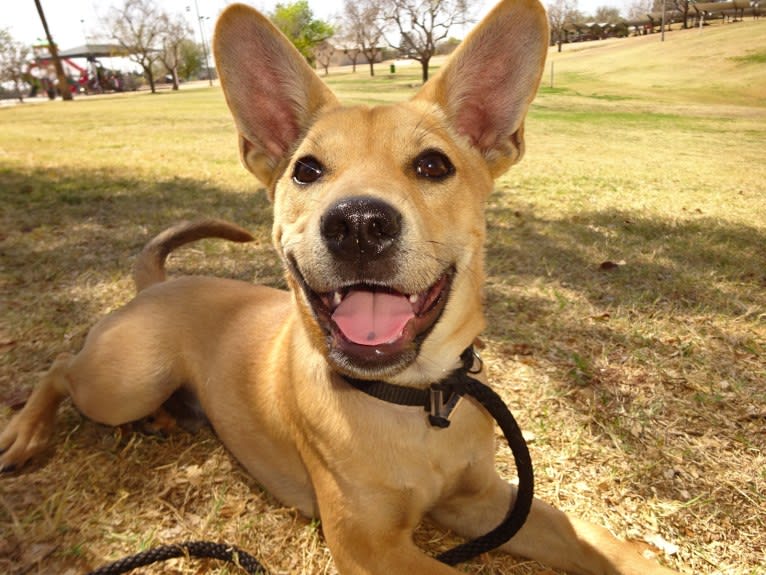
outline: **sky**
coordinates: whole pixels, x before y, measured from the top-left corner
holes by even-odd
[[[62,50],[85,44],[86,40],[92,41],[100,32],[99,22],[111,4],[120,3],[115,0],[42,0],[42,5],[54,40]],[[26,44],[33,44],[45,36],[33,0],[4,0],[0,18],[0,28],[8,28],[15,39]],[[207,42],[210,41],[215,19],[222,9],[232,2],[228,0],[196,0]],[[184,13],[193,27],[195,35],[199,42],[199,28],[196,17],[195,0],[156,0],[157,4],[170,13]],[[329,20],[335,15],[342,13],[344,0],[308,0],[316,18]],[[597,7],[607,5],[623,9],[627,0],[579,0],[578,7],[584,13],[594,13]],[[244,0],[264,12],[271,12],[279,0]],[[495,4],[495,0],[478,0],[474,3],[477,16],[482,16]]]

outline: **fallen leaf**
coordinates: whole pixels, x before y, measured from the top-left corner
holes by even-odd
[[[620,267],[625,265],[625,261],[615,262],[607,260],[600,264],[599,269],[603,271],[609,271],[617,269]]]
[[[611,314],[609,312],[605,312],[599,315],[591,316],[591,319],[598,321],[606,321],[610,319],[611,318]]]
[[[185,476],[186,481],[194,485],[199,484],[202,478],[203,473],[201,467],[195,464],[191,464],[182,469]]]

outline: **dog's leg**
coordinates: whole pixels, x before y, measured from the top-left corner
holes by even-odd
[[[184,379],[181,368],[174,370],[177,357],[182,355],[172,345],[170,334],[164,334],[157,326],[151,309],[137,304],[132,304],[106,317],[90,331],[82,350],[76,355],[61,354],[32,393],[26,405],[11,421],[0,437],[0,450],[5,450],[0,459],[0,465],[6,469],[21,465],[34,455],[42,450],[50,437],[58,405],[65,397],[70,396],[78,410],[94,421],[109,425],[119,425],[146,417],[156,411],[177,388]]]
[[[390,525],[394,533],[371,533],[364,522],[349,517],[342,525],[336,522],[333,528],[328,528],[327,522],[323,521],[323,531],[339,573],[361,575],[421,574],[436,575],[459,575],[457,570],[427,555],[414,544],[410,534],[400,530],[400,526]],[[367,514],[379,512],[380,508],[366,510]]]
[[[573,573],[584,575],[670,575],[674,572],[644,558],[628,543],[618,540],[605,529],[571,517],[536,498],[524,527],[501,549],[515,555],[525,557]],[[442,525],[468,538],[477,537],[489,531],[501,522],[511,500],[515,495],[515,489],[493,472],[489,481],[474,478],[471,487],[431,512],[433,519]]]
[[[57,409],[62,400],[68,395],[65,376],[73,357],[71,354],[66,353],[58,356],[49,370],[33,391],[22,410],[14,416],[0,435],[0,471],[12,470],[43,450],[47,445],[51,435]]]
[[[459,575],[457,570],[427,555],[413,543],[412,534],[421,517],[414,507],[404,503],[400,492],[374,491],[362,491],[348,487],[346,477],[338,477],[314,463],[312,478],[319,506],[323,532],[339,573],[359,575],[426,574],[431,575]],[[316,455],[310,454],[306,458],[313,459]]]

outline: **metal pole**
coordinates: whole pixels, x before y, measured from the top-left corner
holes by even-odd
[[[203,27],[202,22],[202,18],[200,15],[197,0],[195,0],[194,4],[199,26],[203,49],[203,53],[205,61],[205,65],[210,86],[212,87],[213,85],[212,77],[209,64],[207,46]]]

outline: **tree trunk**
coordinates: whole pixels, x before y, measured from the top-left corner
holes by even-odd
[[[179,90],[179,88],[178,67],[174,66],[171,71],[173,81],[172,90],[177,91]]]
[[[423,83],[427,82],[427,81],[429,77],[429,66],[430,58],[425,58],[421,60],[422,72],[422,79]]]
[[[60,92],[63,100],[68,101],[73,100],[72,94],[68,84],[68,80],[64,72],[58,53],[57,47],[52,38],[43,9],[39,0],[35,0],[35,4],[44,29],[49,46],[50,53],[52,58],[58,79]]]
[[[24,103],[24,100],[22,88],[21,84],[18,79],[14,79],[15,88],[16,90],[18,99],[20,103]]]
[[[375,76],[374,65],[374,60],[370,59],[372,60],[368,60],[370,71],[370,76],[373,77]]]
[[[144,71],[149,82],[151,94],[156,94],[155,80],[151,69],[151,65],[147,66],[144,66]]]
[[[689,10],[690,8],[689,3],[688,1],[684,3],[683,8],[683,29],[687,29],[689,28],[688,24],[689,16]]]

